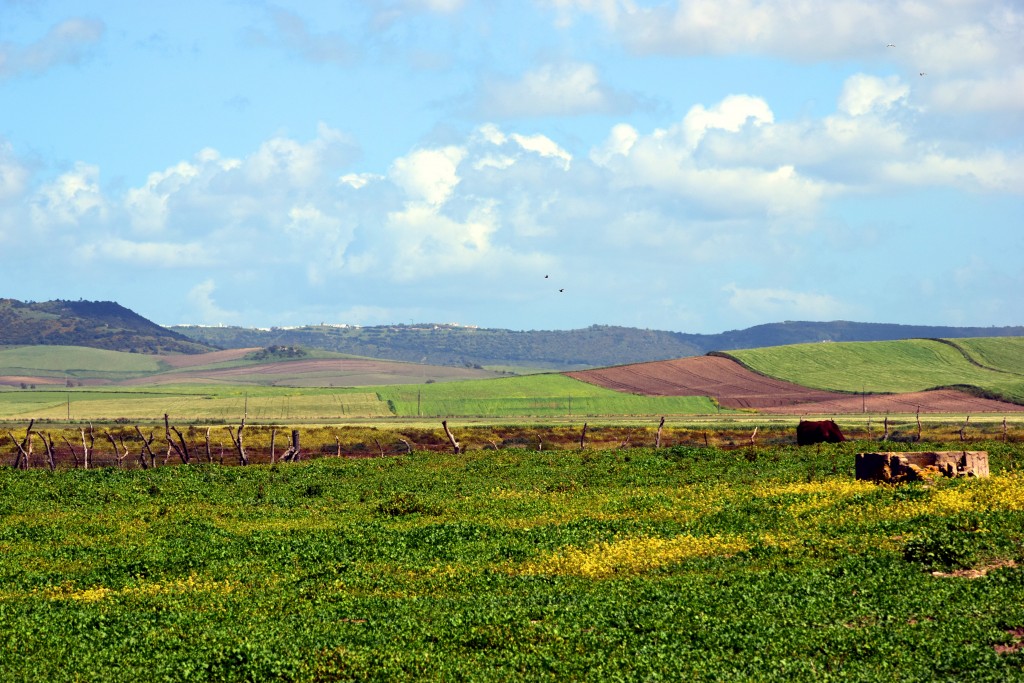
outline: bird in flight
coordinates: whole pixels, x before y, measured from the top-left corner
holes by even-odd
[[[560,294],[562,292],[564,292],[564,288],[560,288],[559,290]]]
[[[544,277],[546,279],[550,278],[548,277],[550,276],[546,274]]]
[[[919,72],[919,76],[927,76],[927,73],[925,72]]]
[[[886,45],[888,46],[886,47],[891,48],[895,48],[896,46],[896,45],[891,43]]]

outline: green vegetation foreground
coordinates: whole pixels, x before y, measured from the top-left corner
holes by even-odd
[[[1024,476],[1021,444],[971,444],[990,453],[993,478],[881,487],[852,479],[854,453],[877,446],[863,442],[800,449],[784,446],[726,451],[701,448],[426,453],[375,459],[323,459],[295,464],[243,468],[208,465],[135,470],[0,470],[0,669],[6,681],[645,680],[943,680],[1024,681]]]

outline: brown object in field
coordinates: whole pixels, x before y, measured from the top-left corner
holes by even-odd
[[[833,420],[811,421],[805,421],[801,420],[796,427],[797,442],[799,446],[813,445],[820,443],[840,443],[846,440],[839,427]]]
[[[938,476],[988,478],[990,473],[987,451],[931,451],[929,452],[894,452],[860,453],[856,455],[855,466],[855,478],[859,480],[868,480],[885,483],[895,483],[917,481],[923,481]]]

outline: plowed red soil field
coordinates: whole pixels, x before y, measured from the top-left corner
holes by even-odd
[[[717,400],[724,409],[755,409],[761,412],[781,414],[831,414],[873,412],[911,413],[916,411],[938,413],[1024,412],[1024,406],[976,397],[954,390],[939,390],[900,394],[872,395],[848,394],[813,389],[756,374],[729,359],[712,356],[694,357],[564,373],[568,376],[595,385],[624,392],[655,396],[708,396]]]

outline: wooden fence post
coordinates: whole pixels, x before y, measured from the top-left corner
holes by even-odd
[[[448,427],[446,420],[442,420],[442,425],[447,436],[453,448],[455,454],[461,454],[461,447],[459,443],[454,436]]]

